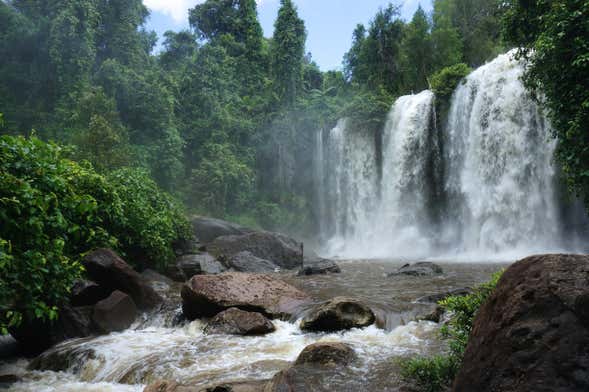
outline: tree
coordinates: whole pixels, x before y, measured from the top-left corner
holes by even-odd
[[[303,69],[305,45],[307,35],[303,19],[299,18],[296,8],[291,0],[281,0],[281,6],[278,13],[278,17],[274,26],[275,28],[271,47],[272,65],[272,72],[274,83],[274,90],[280,101],[290,107],[294,104],[298,96],[302,93],[303,77]]]
[[[519,48],[518,57],[528,62],[525,78],[526,86],[537,93],[537,97],[547,108],[558,143],[557,156],[570,187],[574,192],[584,198],[586,205],[589,205],[589,51],[587,44],[589,35],[589,0],[568,1],[560,0],[555,1],[541,0],[532,1],[510,0],[504,4],[504,33],[507,40]]]
[[[405,83],[408,89],[417,92],[427,89],[429,86],[428,77],[432,72],[434,67],[433,48],[430,32],[430,23],[423,9],[419,6],[413,17],[412,21],[406,27],[402,45],[403,49],[403,60],[404,64],[403,71],[406,80]]]

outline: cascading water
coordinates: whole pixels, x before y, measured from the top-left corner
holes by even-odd
[[[561,208],[557,195],[557,173],[553,160],[556,143],[551,137],[549,123],[520,80],[525,68],[508,53],[477,69],[460,84],[453,95],[447,121],[441,129],[437,128],[433,93],[429,91],[399,98],[392,107],[382,135],[382,168],[376,167],[376,147],[365,144],[372,138],[363,134],[361,143],[349,136],[359,133],[342,121],[331,131],[319,150],[324,154],[322,167],[324,204],[332,206],[332,214],[325,216],[330,223],[323,226],[322,237],[331,238],[324,250],[325,255],[349,258],[417,257],[463,256],[484,260],[493,257],[516,257],[539,251],[561,250],[574,241],[564,242]],[[366,169],[362,174],[357,171],[358,166]]]

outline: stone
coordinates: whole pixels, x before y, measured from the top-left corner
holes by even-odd
[[[112,293],[109,297],[97,303],[94,307],[92,318],[95,323],[101,332],[106,333],[121,331],[130,327],[135,320],[137,313],[137,308],[131,297],[124,293],[117,290]]]
[[[211,317],[224,310],[234,307],[244,310],[260,312],[271,318],[290,319],[302,307],[310,303],[310,297],[303,292],[279,279],[266,275],[235,272],[228,272],[218,275],[196,275],[183,285],[181,293],[183,304],[183,312],[190,321],[202,317]]]
[[[337,297],[328,301],[313,308],[309,314],[304,317],[301,323],[301,329],[311,331],[324,331],[328,332],[333,331],[345,330],[353,328],[360,328],[372,325],[375,321],[375,315],[369,307],[353,299],[342,297]]]
[[[191,222],[196,238],[203,244],[207,244],[219,237],[231,235],[242,235],[253,231],[253,230],[234,223],[212,218],[204,217],[194,217]]]
[[[243,251],[236,254],[230,257],[226,262],[229,267],[234,270],[239,272],[262,273],[269,273],[274,272],[278,268],[275,264],[270,261],[254,256],[251,252],[247,251]]]
[[[246,251],[259,258],[270,261],[277,266],[284,269],[294,269],[302,266],[303,258],[303,248],[302,244],[293,239],[281,234],[268,232],[253,232],[241,235],[234,235],[218,237],[214,241],[207,245],[207,250],[212,254],[218,258],[222,257],[227,260],[238,253]]]
[[[305,260],[304,266],[298,272],[298,276],[304,276],[324,274],[333,273],[340,273],[341,271],[340,267],[334,262],[330,260],[324,259],[316,259],[312,260]]]
[[[194,387],[183,386],[178,383],[174,381],[164,380],[159,380],[149,385],[144,388],[143,392],[198,392],[201,390]]]
[[[505,271],[492,295],[480,308],[475,319],[462,364],[454,383],[453,391],[459,392],[474,391],[482,392],[501,391],[533,391],[537,392],[560,391],[574,392],[589,391],[589,256],[556,254],[533,256],[516,262]]]
[[[467,287],[465,288],[459,288],[451,290],[446,292],[434,294],[429,295],[418,298],[415,302],[422,303],[437,303],[451,296],[466,296],[472,294],[473,290]]]
[[[178,258],[176,264],[182,272],[185,278],[184,281],[189,280],[193,275],[208,274],[220,274],[228,269],[214,257],[208,253],[195,254],[185,255]]]
[[[88,306],[93,305],[109,296],[112,291],[105,287],[101,286],[94,282],[86,280],[77,280],[73,285],[70,297],[70,304],[75,307],[78,306]]]
[[[407,264],[399,268],[398,270],[387,275],[391,277],[402,275],[420,277],[424,277],[435,276],[443,274],[442,268],[436,264],[429,262],[419,262],[412,264]]]
[[[342,365],[346,365],[353,361],[356,357],[354,350],[347,344],[335,342],[320,342],[307,346],[299,355],[294,364],[295,366],[308,365],[314,366],[315,365],[327,366]]]
[[[102,286],[107,288],[111,291],[118,290],[128,294],[139,308],[143,310],[148,310],[153,308],[162,303],[162,298],[150,285],[148,281],[144,278],[122,259],[113,251],[109,249],[98,249],[84,257],[83,264],[90,279]]]
[[[270,320],[260,313],[243,311],[236,308],[231,308],[216,315],[207,325],[203,331],[207,334],[220,334],[241,335],[245,336],[254,335],[264,335],[275,331],[275,327]]]
[[[263,392],[268,380],[252,380],[250,381],[244,381],[224,383],[219,385],[214,386],[205,388],[200,392]]]

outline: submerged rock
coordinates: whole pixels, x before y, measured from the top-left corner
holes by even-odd
[[[269,260],[280,268],[289,269],[294,269],[302,266],[303,258],[303,245],[293,239],[281,234],[268,232],[252,232],[241,235],[234,235],[218,237],[211,243],[207,246],[207,250],[217,257],[223,257],[228,260],[239,253],[246,251],[257,257],[265,260]]]
[[[207,244],[219,237],[233,235],[240,235],[252,232],[253,230],[237,224],[213,218],[203,217],[196,217],[192,219],[192,225],[196,238],[203,244]]]
[[[456,377],[453,390],[458,392],[475,391],[483,392],[500,391],[555,391],[580,392],[589,390],[589,256],[575,255],[541,255],[520,260],[507,269],[490,298],[480,309],[474,322],[460,371]]]
[[[120,291],[114,291],[109,297],[97,303],[94,307],[92,318],[98,328],[101,332],[106,333],[121,331],[130,327],[135,320],[137,313],[137,308],[130,296]]]
[[[228,258],[226,262],[228,266],[236,271],[240,272],[261,273],[267,273],[274,272],[278,268],[275,264],[268,260],[257,257],[248,251],[244,251],[236,254]]]
[[[186,317],[191,320],[201,317],[211,317],[224,310],[234,307],[244,310],[260,312],[272,318],[288,319],[302,306],[310,302],[310,297],[303,292],[279,279],[266,275],[241,273],[237,272],[228,272],[217,275],[198,275],[191,278],[183,287],[181,293],[183,304],[183,311]]]
[[[337,297],[315,307],[308,315],[304,317],[301,323],[301,329],[311,331],[334,331],[365,327],[371,325],[375,322],[375,315],[369,307],[353,299],[342,297]]]
[[[443,274],[443,271],[441,267],[431,262],[419,262],[412,264],[407,264],[399,268],[398,270],[388,274],[389,277],[400,276],[398,275],[417,276],[434,276]]]
[[[334,262],[330,260],[324,259],[314,259],[310,260],[306,260],[304,265],[298,272],[298,276],[304,276],[324,274],[331,273],[340,273],[341,271],[340,267]]]
[[[346,365],[353,361],[356,357],[354,350],[347,344],[335,342],[319,342],[308,346],[300,353],[294,364],[295,366],[306,365],[321,365],[325,366],[342,365]]]
[[[242,335],[246,336],[253,335],[264,335],[275,331],[275,327],[272,322],[260,313],[243,311],[236,308],[231,308],[216,315],[207,325],[203,331],[207,334],[221,334]]]
[[[112,291],[118,290],[128,294],[139,308],[145,310],[150,309],[162,303],[162,299],[158,293],[151,287],[148,281],[123,260],[113,251],[109,249],[98,249],[84,257],[83,263],[89,277],[98,284]]]

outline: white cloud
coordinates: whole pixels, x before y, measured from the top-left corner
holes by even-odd
[[[178,24],[185,22],[187,20],[188,10],[196,5],[196,4],[204,2],[204,0],[144,0],[144,3],[150,10],[163,13],[169,16]],[[264,2],[268,2],[268,0],[256,0],[257,4],[260,5]]]

